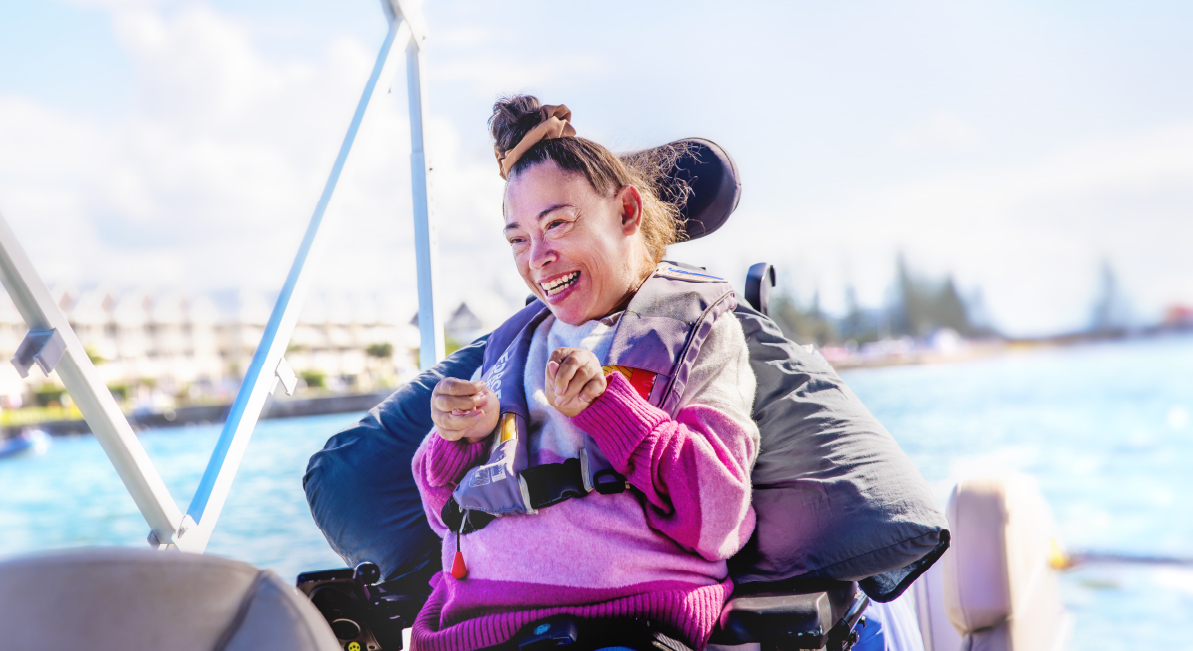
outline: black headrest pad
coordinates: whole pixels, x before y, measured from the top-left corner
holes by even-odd
[[[679,185],[675,180],[686,182],[691,189],[691,193],[681,207],[688,239],[696,239],[712,233],[724,224],[737,206],[740,199],[741,187],[736,166],[732,158],[721,147],[709,140],[697,138],[687,138],[670,144],[683,146],[686,152],[676,160],[674,169],[663,182],[663,194],[671,198],[678,194],[674,189]]]

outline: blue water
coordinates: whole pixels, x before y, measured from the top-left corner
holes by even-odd
[[[207,551],[243,560],[273,569],[289,581],[302,571],[344,566],[314,526],[300,482],[310,455],[323,446],[328,436],[360,419],[361,413],[306,418],[262,421],[256,429]],[[85,545],[146,546],[147,526],[94,437],[56,437],[45,456],[13,458],[0,463],[0,557],[27,551]],[[220,432],[219,425],[144,431],[139,438],[182,510],[186,510]]]
[[[1049,503],[1068,549],[1193,558],[1193,511],[1188,504],[1193,485],[1193,338],[1185,337],[1076,347],[963,364],[857,370],[843,374],[849,384],[899,441],[944,501],[954,478],[977,473],[1018,471],[1034,477]],[[1063,574],[1065,600],[1075,620],[1071,649],[1102,649],[1110,639],[1131,648],[1193,649],[1193,639],[1178,632],[1193,629],[1193,568],[1101,565],[1081,568]]]
[[[853,370],[843,376],[898,440],[944,500],[954,477],[982,471],[1015,470],[1034,477],[1049,501],[1069,549],[1193,557],[1193,511],[1186,502],[1193,489],[1193,337],[1077,347],[995,358],[965,364]],[[144,545],[147,528],[95,440],[89,437],[57,438],[46,456],[0,460],[0,557],[40,549],[85,545]],[[271,567],[289,580],[302,570],[342,566],[312,523],[300,485],[307,458],[333,433],[358,419],[359,414],[267,421],[258,426],[208,551]],[[1065,598],[1076,622],[1071,649],[1101,649],[1109,639],[1136,648],[1193,649],[1193,642],[1172,633],[1193,628],[1193,570],[1121,565],[1084,567],[1064,574]],[[140,438],[176,498],[185,506],[194,490],[218,434],[218,427],[192,427],[144,432]]]

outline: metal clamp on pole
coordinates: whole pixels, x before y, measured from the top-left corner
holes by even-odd
[[[40,368],[47,377],[61,360],[66,351],[66,342],[56,328],[51,330],[31,331],[27,334],[18,347],[14,357],[11,361],[22,378],[28,378],[31,367],[35,364]]]
[[[279,361],[275,371],[275,376],[282,386],[288,396],[292,396],[297,384],[297,376],[283,356]],[[276,382],[269,392],[272,396],[278,387]]]
[[[160,540],[156,531],[150,531],[147,537],[147,541],[151,548],[158,549],[169,548],[171,545],[178,549],[187,549],[181,540],[186,533],[197,525],[189,515],[183,515],[181,524],[178,529],[170,536],[169,540],[165,541]]]
[[[411,32],[411,38],[420,47],[427,39],[427,29],[425,21],[418,7],[408,0],[381,0],[383,10],[389,23],[394,24],[400,20],[407,24]]]

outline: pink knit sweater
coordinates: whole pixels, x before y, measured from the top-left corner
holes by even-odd
[[[459,581],[443,570],[434,577],[432,595],[415,622],[412,633],[413,647],[420,650],[472,649],[503,643],[526,624],[560,612],[586,617],[639,617],[661,622],[696,648],[703,648],[732,589],[725,561],[746,543],[755,523],[750,501],[749,467],[755,453],[754,443],[742,426],[712,407],[692,405],[681,410],[675,420],[643,400],[620,374],[612,373],[605,393],[571,421],[590,435],[635,490],[613,495],[593,494],[545,508],[535,515],[502,517],[459,541],[470,574]],[[444,526],[439,515],[462,474],[485,457],[489,443],[449,442],[432,431],[414,456],[413,468],[430,524],[444,539],[442,562],[450,569],[457,537]]]

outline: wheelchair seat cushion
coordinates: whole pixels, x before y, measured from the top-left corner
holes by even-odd
[[[753,414],[762,434],[761,452],[752,474],[757,525],[749,544],[729,562],[734,583],[773,582],[801,575],[859,582],[864,593],[879,602],[894,600],[944,552],[950,542],[946,519],[924,478],[888,433],[824,359],[785,338],[773,321],[743,304],[735,312],[745,331],[758,387]]]

